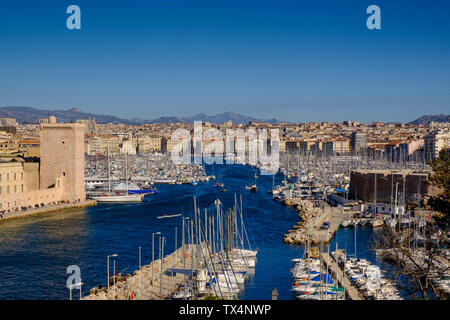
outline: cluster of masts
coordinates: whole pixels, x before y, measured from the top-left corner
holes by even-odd
[[[191,261],[186,261],[186,254],[184,260],[184,268],[169,268],[168,271],[184,274],[185,281],[171,297],[173,299],[203,299],[211,296],[221,299],[235,299],[244,287],[245,282],[254,270],[258,250],[252,249],[243,220],[242,197],[239,205],[235,194],[235,202],[233,207],[224,212],[220,199],[215,200],[215,210],[209,210],[205,208],[204,213],[198,208],[197,201],[194,195],[194,216],[188,221],[183,220],[183,251],[189,254]],[[185,229],[187,233],[187,244],[184,238]],[[186,269],[186,263],[190,264],[190,269]]]

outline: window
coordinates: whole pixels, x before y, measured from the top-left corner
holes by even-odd
[[[7,192],[9,195],[10,191],[10,186],[7,186]]]
[[[0,196],[2,193],[2,187],[0,187]]]
[[[21,179],[23,182],[23,172],[21,172]]]
[[[0,183],[2,180],[2,174],[0,174]]]
[[[22,183],[21,188],[21,192],[24,192],[24,187]]]
[[[18,186],[14,185],[14,193],[17,193],[17,187]]]
[[[9,173],[7,173],[7,181],[9,181]]]
[[[16,173],[14,173],[14,181],[16,181]]]

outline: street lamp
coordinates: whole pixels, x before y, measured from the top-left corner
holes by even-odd
[[[160,297],[162,297],[162,287],[163,267],[164,249],[165,237],[159,237],[161,245],[160,248]]]
[[[109,301],[109,289],[110,285],[109,268],[109,258],[112,257],[116,257],[119,255],[117,254],[111,254],[113,255],[108,255],[107,258],[107,298]]]
[[[154,235],[161,235],[161,232],[155,232],[157,233],[152,233],[152,285],[153,287],[154,277]]]
[[[72,288],[78,286],[79,286],[80,294],[80,301],[82,297],[82,292],[81,287],[83,283],[81,282],[74,284],[70,284],[69,286],[70,296],[70,300],[72,300]]]

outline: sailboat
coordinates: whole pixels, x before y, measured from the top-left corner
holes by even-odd
[[[112,194],[111,189],[110,169],[109,160],[109,142],[108,145],[108,185],[109,187],[108,194],[102,194],[98,196],[91,197],[98,202],[109,203],[113,203],[136,202],[140,202],[144,199],[144,194],[128,194],[128,179],[127,166],[128,168],[127,161],[127,154],[125,154],[126,168],[126,194]]]

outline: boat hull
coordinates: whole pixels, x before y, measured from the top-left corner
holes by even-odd
[[[109,203],[120,203],[137,202],[141,202],[143,199],[143,195],[125,195],[121,196],[98,196],[92,197],[92,199],[98,201],[96,202]]]

